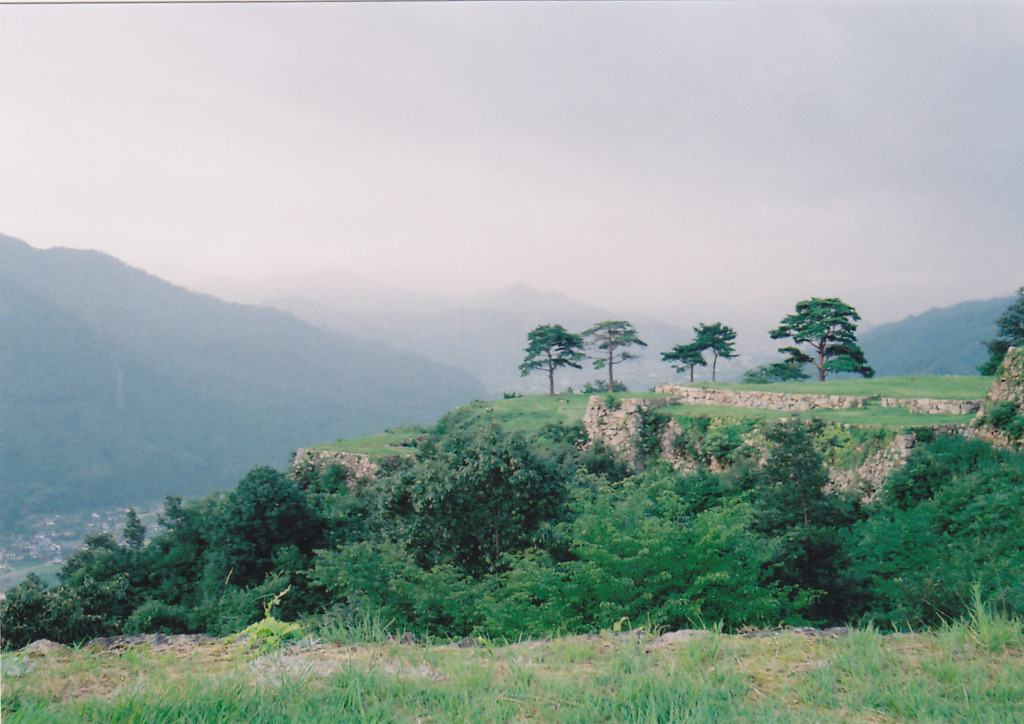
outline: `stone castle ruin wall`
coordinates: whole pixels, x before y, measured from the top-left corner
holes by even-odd
[[[829,409],[849,409],[862,408],[875,399],[881,407],[902,407],[918,414],[974,414],[981,408],[981,401],[916,398],[902,398],[794,393],[785,393],[756,390],[734,390],[672,385],[660,385],[655,388],[655,394],[671,395],[671,404],[732,406],[790,412],[804,412]]]

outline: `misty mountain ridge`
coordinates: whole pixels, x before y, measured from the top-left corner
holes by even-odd
[[[470,370],[485,386],[492,397],[511,392],[527,394],[547,391],[544,375],[521,376],[517,366],[523,361],[528,332],[540,324],[560,324],[577,334],[602,320],[625,319],[633,323],[648,347],[632,349],[639,357],[616,368],[616,377],[635,390],[643,390],[677,375],[661,358],[661,352],[693,339],[692,328],[666,322],[644,314],[623,314],[573,299],[560,292],[539,290],[524,283],[514,283],[495,290],[484,290],[461,296],[431,297],[428,302],[397,309],[391,302],[393,296],[403,296],[389,285],[365,289],[359,305],[340,307],[331,304],[335,291],[315,296],[322,286],[301,284],[297,282],[290,295],[263,297],[259,303],[289,312],[309,323],[403,348],[433,360]],[[584,361],[582,370],[560,369],[556,382],[561,390],[569,386],[579,391],[588,382],[606,378],[607,371],[594,369],[589,359]],[[284,278],[277,277],[276,285],[259,281],[226,285],[220,293],[211,280],[200,286],[211,293],[242,294],[251,299],[257,297],[260,289],[272,288],[279,291]],[[719,379],[739,378],[742,360],[719,361]]]
[[[891,376],[912,374],[959,375],[977,375],[979,367],[989,356],[984,343],[997,335],[996,319],[1014,302],[1014,297],[999,297],[994,299],[965,301],[949,307],[937,308],[901,320],[872,327],[859,336],[862,348],[878,376]]]
[[[370,434],[398,424],[430,423],[455,406],[484,394],[484,387],[469,373],[395,348],[316,327],[280,310],[231,303],[188,291],[98,252],[63,249],[39,250],[10,237],[0,236],[0,483],[4,492],[4,522],[12,522],[20,513],[148,503],[169,494],[194,495],[232,486],[254,464],[286,465],[289,451],[312,442]]]
[[[324,294],[324,302],[298,294],[285,284],[243,283],[239,290],[289,292],[294,295],[263,299],[264,307],[232,303],[186,290],[98,252],[63,249],[40,250],[0,234],[0,480],[5,496],[4,522],[26,511],[51,511],[64,507],[138,504],[170,494],[195,495],[232,486],[253,464],[285,465],[289,450],[339,437],[356,437],[406,423],[432,424],[441,414],[472,398],[547,391],[544,374],[519,375],[527,333],[539,324],[556,323],[578,332],[604,319],[629,319],[649,346],[635,351],[642,356],[616,368],[616,376],[637,392],[682,377],[661,360],[661,352],[692,339],[693,329],[640,315],[624,315],[521,284],[459,297],[420,294],[370,282],[338,284],[328,273],[300,291]],[[860,340],[877,374],[973,374],[986,355],[981,341],[994,337],[996,319],[1013,298],[961,303],[862,331]],[[742,357],[718,364],[720,380],[738,380],[744,370],[777,358],[775,341],[741,333],[737,346]],[[586,360],[582,371],[559,371],[556,386],[581,390],[585,382],[606,378]],[[339,309],[327,303],[357,295],[364,301],[363,310]],[[710,367],[697,370],[698,379],[710,379]]]
[[[683,378],[661,359],[661,353],[691,340],[696,323],[720,321],[737,329],[750,329],[749,320],[711,319],[694,320],[689,326],[673,324],[646,315],[617,313],[573,299],[559,292],[538,290],[522,282],[458,297],[431,296],[427,302],[404,307],[392,305],[393,299],[415,297],[416,293],[362,280],[360,305],[349,307],[332,306],[330,293],[316,297],[323,284],[299,285],[300,277],[294,277],[290,295],[261,298],[260,303],[290,312],[312,324],[379,341],[470,370],[484,383],[491,397],[507,392],[533,393],[546,391],[543,375],[520,376],[516,367],[523,359],[527,333],[539,324],[558,323],[577,333],[602,320],[625,318],[632,322],[649,347],[633,349],[639,357],[617,368],[616,376],[634,390],[643,390],[658,383]],[[992,300],[964,302],[949,308],[936,308],[900,321],[871,326],[870,321],[860,324],[859,338],[870,362],[879,376],[902,374],[977,374],[977,367],[987,356],[982,342],[995,335],[995,320],[1013,299],[1000,297]],[[784,342],[770,339],[766,328],[760,336],[741,331],[736,342],[739,358],[719,361],[718,380],[738,382],[745,370],[780,359],[777,349]],[[560,369],[555,383],[561,388],[581,389],[585,383],[606,376],[585,360],[582,371]],[[249,282],[249,298],[256,298],[260,289],[284,290],[282,277],[276,282]],[[711,367],[696,369],[695,379],[704,380],[711,377]]]

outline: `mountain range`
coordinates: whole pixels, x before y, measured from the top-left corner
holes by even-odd
[[[144,504],[169,494],[195,495],[230,487],[254,464],[287,465],[289,452],[303,445],[378,432],[395,424],[432,423],[447,410],[485,394],[484,386],[470,373],[393,347],[313,326],[279,310],[227,302],[178,287],[98,252],[63,249],[39,250],[11,237],[0,236],[0,485],[4,500],[1,522],[10,526],[25,514]]]
[[[524,284],[513,284],[500,289],[456,297],[420,294],[388,287],[376,288],[366,281],[335,272],[324,272],[324,277],[304,280],[286,276],[244,284],[236,280],[210,279],[195,288],[234,301],[246,300],[289,312],[310,323],[406,349],[431,359],[470,370],[484,385],[492,398],[507,393],[538,393],[548,391],[544,374],[522,377],[517,366],[523,361],[528,332],[542,324],[560,324],[576,334],[602,321],[623,319],[625,314],[578,301],[558,292],[538,290]],[[693,339],[693,329],[645,315],[631,313],[624,317],[634,325],[647,347],[633,349],[638,358],[616,368],[616,379],[624,382],[631,390],[642,391],[677,375],[661,358],[661,352]],[[608,374],[584,360],[581,370],[561,369],[555,381],[560,390],[570,386],[579,392],[586,383],[606,379]],[[741,376],[743,361],[719,362],[719,379]]]
[[[537,290],[523,284],[461,297],[417,293],[365,280],[334,270],[309,278],[286,275],[249,282],[224,278],[208,280],[197,285],[197,289],[231,300],[261,304],[292,313],[309,323],[406,349],[438,362],[447,363],[472,371],[493,398],[507,392],[536,393],[546,391],[546,379],[539,374],[524,378],[518,373],[529,331],[540,324],[557,323],[577,333],[602,320],[623,318],[622,313],[579,302],[557,292]],[[983,343],[996,335],[995,319],[1014,301],[1011,296],[938,308],[898,321],[865,328],[858,336],[869,362],[879,376],[911,374],[974,375],[987,356]],[[661,353],[694,339],[693,327],[668,323],[650,316],[629,314],[629,318],[648,347],[635,350],[639,357],[617,369],[617,374],[631,390],[640,391],[680,377],[661,357]],[[760,336],[746,332],[737,337],[738,359],[718,361],[718,380],[738,382],[746,370],[781,358],[776,349],[791,342],[771,340],[766,328]],[[582,370],[560,370],[556,381],[559,387],[580,390],[584,384],[604,375],[585,362]],[[696,380],[711,380],[711,368],[697,368]],[[700,321],[733,324],[731,319],[708,319]]]
[[[0,486],[4,499],[0,525],[11,526],[23,515],[146,504],[169,494],[188,496],[230,487],[254,464],[285,465],[290,450],[338,438],[355,437],[410,423],[433,424],[441,414],[470,399],[545,391],[544,375],[519,375],[527,333],[538,324],[559,323],[576,332],[619,314],[521,284],[459,298],[412,292],[333,272],[244,283],[222,277],[188,291],[98,252],[63,249],[38,250],[21,241],[0,234]],[[982,341],[995,336],[995,320],[1013,298],[965,302],[866,330],[859,339],[876,374],[974,374],[986,355]],[[636,392],[678,377],[659,354],[693,338],[693,329],[640,315],[628,316],[649,346],[616,373]],[[763,340],[737,339],[742,356],[719,366],[719,379],[732,380],[776,354],[766,331]],[[560,371],[556,384],[577,389],[603,375],[586,363],[582,371]]]
[[[983,342],[993,339],[997,335],[996,320],[1014,301],[1014,297],[1000,297],[995,299],[963,302],[949,307],[932,309],[920,314],[872,328],[860,335],[859,339],[866,356],[878,376],[921,374],[952,375],[978,375],[978,366],[989,357]]]

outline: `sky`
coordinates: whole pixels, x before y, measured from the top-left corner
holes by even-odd
[[[670,321],[726,321],[747,314],[778,320],[803,298],[839,296],[857,308],[866,324],[878,324],[961,301],[1011,295],[1024,280],[1024,2],[967,2],[626,2],[440,2],[226,5],[0,6],[0,231],[36,246],[98,249],[177,284],[194,285],[212,277],[256,278],[329,269],[416,290],[459,295],[521,282],[615,311],[642,311]]]

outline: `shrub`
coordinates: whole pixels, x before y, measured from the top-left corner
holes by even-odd
[[[986,600],[1012,616],[1024,616],[1024,541],[1019,532],[1024,529],[1024,457],[1018,453],[998,452],[977,441],[949,441],[940,439],[912,457],[909,476],[898,473],[889,480],[908,481],[893,499],[896,504],[881,507],[855,530],[856,546],[854,566],[869,588],[873,599],[868,615],[877,620],[901,626],[933,625],[968,615],[976,604],[975,585]]]
[[[987,410],[983,418],[985,423],[1005,433],[1010,440],[1021,440],[1024,436],[1024,417],[1015,401],[1009,400],[994,404]]]
[[[158,600],[151,600],[144,603],[131,614],[125,622],[123,632],[127,634],[154,633],[164,633],[168,634],[187,633],[191,631],[189,624],[190,616],[189,610],[181,606],[168,604]]]

